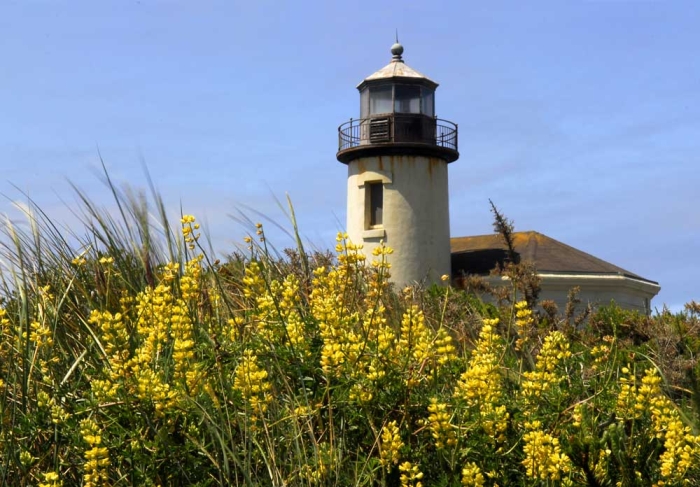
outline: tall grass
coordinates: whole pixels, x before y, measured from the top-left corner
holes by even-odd
[[[534,312],[535,300],[491,306],[464,292],[447,287],[394,289],[389,282],[388,247],[368,256],[340,234],[334,253],[307,253],[301,244],[280,256],[270,251],[262,225],[247,240],[247,249],[219,263],[201,243],[201,228],[193,216],[181,214],[175,228],[155,190],[149,199],[108,182],[117,211],[109,214],[78,190],[80,229],[62,230],[32,202],[25,209],[26,226],[5,222],[0,321],[0,485],[273,485],[403,486],[434,485],[686,485],[699,477],[700,442],[697,435],[697,365],[699,310],[692,302],[685,313],[647,318],[607,306],[573,327],[566,318]]]

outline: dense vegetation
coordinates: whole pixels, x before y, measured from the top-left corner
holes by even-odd
[[[536,283],[527,268],[508,265],[515,287],[487,305],[473,294],[447,287],[393,289],[389,282],[388,247],[369,257],[340,234],[334,254],[306,253],[302,245],[279,256],[268,249],[262,226],[247,240],[248,250],[219,263],[200,244],[200,227],[189,214],[181,217],[181,232],[172,232],[162,203],[156,198],[156,220],[142,201],[112,187],[120,212],[116,220],[83,197],[81,234],[61,231],[38,207],[27,209],[27,226],[6,225],[2,298],[0,311],[0,484],[15,486],[187,485],[492,486],[535,485],[605,486],[696,485],[700,475],[698,368],[700,306],[691,302],[682,313],[661,312],[650,318],[607,306],[591,313],[570,306],[560,314],[549,302],[537,307]]]

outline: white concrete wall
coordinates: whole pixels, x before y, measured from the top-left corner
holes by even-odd
[[[583,306],[589,303],[595,307],[609,304],[612,300],[621,308],[647,314],[651,311],[651,300],[660,290],[660,286],[619,275],[597,276],[583,275],[568,277],[556,275],[541,274],[541,291],[540,299],[550,299],[556,302],[560,310],[565,310],[569,290],[576,286],[580,287],[579,297]]]
[[[400,286],[420,282],[440,282],[440,275],[450,274],[450,246],[448,190],[448,165],[443,159],[418,156],[376,156],[360,158],[348,163],[347,218],[347,231],[352,242],[364,244],[365,253],[370,261],[373,250],[382,240],[395,251],[390,257],[392,281]],[[383,228],[371,229],[367,227],[365,183],[382,181],[384,185],[383,212]]]
[[[540,273],[541,281],[541,289],[539,300],[553,300],[563,314],[568,300],[569,290],[577,286],[581,289],[578,296],[581,301],[579,305],[579,311],[589,303],[596,307],[609,304],[612,300],[621,308],[647,314],[654,308],[650,308],[652,298],[657,295],[660,289],[658,285],[620,275],[590,274],[569,275]],[[505,278],[494,276],[484,278],[492,285],[511,285]]]

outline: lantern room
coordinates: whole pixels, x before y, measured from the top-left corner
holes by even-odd
[[[448,162],[458,159],[457,144],[457,126],[451,122],[435,118],[435,91],[439,84],[408,66],[402,59],[404,47],[397,42],[391,47],[392,59],[388,65],[363,80],[357,87],[360,93],[360,119],[352,119],[339,127],[339,150],[337,157],[340,162],[347,163],[354,158],[375,153],[377,148],[388,155],[397,151],[404,155],[408,151],[425,155],[440,157]]]

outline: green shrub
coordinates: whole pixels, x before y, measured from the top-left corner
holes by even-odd
[[[389,283],[388,247],[381,247],[367,262],[361,249],[339,235],[335,255],[305,253],[301,246],[282,257],[270,256],[262,226],[248,240],[248,254],[234,254],[225,262],[212,261],[200,244],[199,227],[193,216],[182,216],[180,238],[171,232],[161,204],[161,223],[154,227],[144,202],[115,191],[123,220],[111,220],[85,199],[87,238],[64,238],[41,212],[29,212],[29,232],[8,228],[9,242],[3,256],[13,271],[5,275],[0,321],[0,484],[5,485],[365,485],[369,486],[548,485],[683,485],[699,476],[700,441],[695,430],[694,384],[664,360],[670,342],[697,370],[697,313],[641,318],[609,306],[591,317],[587,328],[575,331],[550,317],[541,322],[524,301],[500,310],[470,295],[447,287],[394,289]]]

